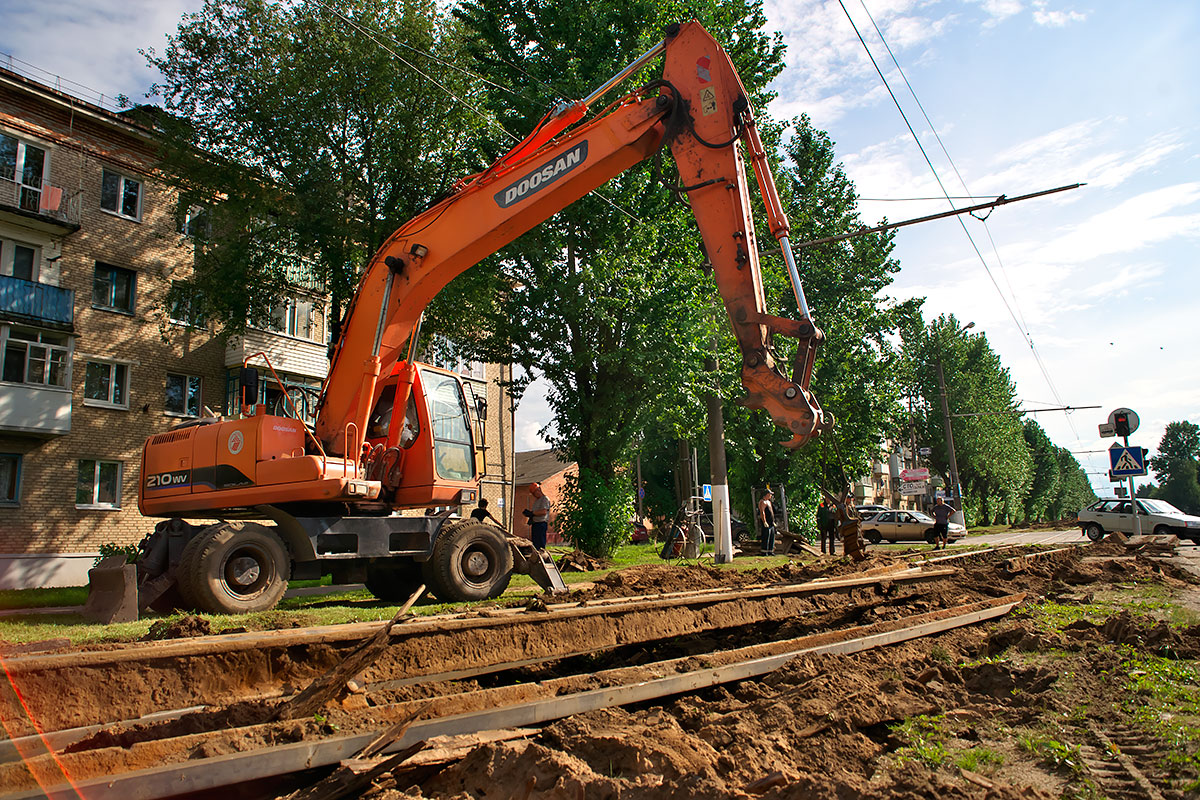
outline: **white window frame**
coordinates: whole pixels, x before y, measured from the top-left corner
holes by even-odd
[[[17,247],[27,248],[33,251],[31,278],[27,279],[33,282],[39,282],[42,262],[42,246],[23,241],[0,236],[0,275],[15,277],[15,258]]]
[[[92,286],[92,308],[132,316],[136,313],[138,286],[138,272],[132,269],[96,260],[94,268]],[[103,268],[114,272],[124,272],[130,274],[130,289],[129,308],[127,309],[113,305],[106,305],[97,302],[95,289],[96,273]]]
[[[74,506],[78,509],[117,510],[121,509],[123,473],[124,462],[120,461],[95,458],[97,459],[81,459],[77,462],[76,485],[76,501]],[[116,466],[116,496],[113,502],[103,502],[99,501],[100,479],[100,473],[102,466],[112,466]],[[91,480],[91,489],[90,502],[83,503],[79,502],[79,474],[86,463],[91,463],[93,467],[93,474]]]
[[[131,177],[120,171],[106,167],[102,167],[100,201],[100,208],[102,212],[130,220],[140,222],[142,217],[145,198],[145,182],[140,179]],[[117,207],[112,209],[104,207],[104,189],[105,179],[109,174],[117,177]],[[124,212],[124,200],[127,183],[137,184],[138,189],[136,214],[132,216]]]
[[[203,409],[203,380],[202,376],[181,373],[167,372],[166,379],[166,387],[168,392],[172,378],[183,379],[184,383],[183,390],[183,401],[184,407],[182,411],[173,410],[167,406],[169,399],[169,393],[165,395],[164,403],[165,413],[169,416],[196,418],[202,415]],[[188,391],[193,380],[196,383],[197,408],[194,414],[187,409]]]
[[[0,130],[0,135],[17,141],[16,159],[13,176],[0,175],[0,182],[13,185],[13,203],[19,207],[36,213],[40,211],[43,192],[49,187],[51,152],[50,148],[43,144],[28,142],[22,138],[9,132]],[[43,162],[41,175],[39,176],[40,186],[33,186],[23,182],[26,154],[29,147],[39,150],[43,153]],[[28,191],[36,194],[37,201],[35,208],[28,208],[20,203],[23,191]],[[7,193],[0,196],[7,197]]]
[[[179,301],[179,308],[173,307],[168,295],[167,310],[167,315],[170,322],[176,325],[197,328],[206,328],[206,320],[194,310],[196,289],[193,283],[189,281],[172,280],[171,285],[171,291],[176,294]],[[181,318],[175,315],[176,310],[181,310],[185,312],[187,318]]]
[[[0,452],[0,459],[11,459],[13,463],[13,475],[14,489],[12,498],[7,498],[0,494],[0,507],[12,507],[21,505],[20,504],[22,469],[22,455],[18,453]],[[0,491],[4,490],[4,486],[0,486]]]
[[[129,362],[100,358],[88,357],[86,362],[84,380],[84,406],[127,410],[129,406],[133,364]],[[87,370],[93,364],[110,367],[108,400],[87,397]],[[124,403],[117,403],[112,400],[117,382],[116,378],[119,368],[124,368]]]
[[[7,357],[9,341],[20,342],[26,349],[22,381],[20,385],[63,391],[71,391],[73,351],[74,339],[66,334],[41,331],[21,326],[3,325],[0,329],[0,385],[13,383],[3,380],[4,370],[4,362]],[[46,350],[44,361],[49,365],[51,352],[61,352],[63,360],[62,384],[29,381],[29,350],[31,346]],[[11,336],[14,327],[24,331],[37,334],[37,340]],[[45,336],[57,338],[67,338],[67,345],[44,341]]]

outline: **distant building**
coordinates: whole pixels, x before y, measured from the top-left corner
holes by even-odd
[[[298,278],[295,295],[278,304],[267,325],[230,338],[217,335],[189,304],[186,290],[195,263],[192,235],[203,224],[200,208],[177,224],[177,199],[157,175],[155,130],[129,118],[0,67],[0,588],[82,584],[101,544],[136,544],[157,521],[141,517],[136,503],[142,445],[148,436],[207,413],[236,414],[238,371],[247,357],[266,353],[283,385],[276,384],[259,358],[252,362],[263,374],[259,400],[273,413],[296,413],[310,423],[328,365],[328,305],[324,295]],[[487,456],[481,492],[497,506],[512,506],[512,403],[500,383],[512,368],[456,360],[441,365],[457,370],[491,410],[486,425]]]
[[[901,496],[901,470],[916,467],[917,463],[910,449],[891,442],[885,442],[882,451],[873,461],[870,473],[861,477],[852,483],[852,493],[856,505],[881,505],[896,509],[922,510],[925,504],[925,495],[909,496]]]
[[[557,510],[560,506],[566,479],[569,474],[578,474],[577,463],[562,461],[558,452],[552,449],[515,452],[516,463],[514,508],[514,534],[529,538],[529,527],[522,512],[532,507],[533,499],[531,493],[531,484],[538,483],[551,503],[548,543],[560,543],[564,541],[557,528]]]

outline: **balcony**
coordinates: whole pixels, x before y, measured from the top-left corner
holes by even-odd
[[[72,393],[68,390],[25,384],[5,383],[0,390],[0,432],[48,438],[69,433],[71,425]]]
[[[68,330],[73,330],[74,291],[11,276],[0,275],[0,318]]]
[[[82,208],[82,192],[69,194],[63,188],[45,185],[39,188],[22,185],[9,178],[0,178],[0,218],[24,227],[55,234],[76,232],[81,226]]]

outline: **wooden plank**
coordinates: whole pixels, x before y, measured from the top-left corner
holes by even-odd
[[[766,674],[802,655],[845,654],[918,638],[1004,615],[1024,599],[1022,594],[920,616],[916,618],[944,617],[905,628],[811,647],[805,647],[766,657],[646,681],[539,700],[511,707],[490,709],[415,723],[390,749],[394,752],[435,736],[450,736],[504,728],[527,727],[601,708],[647,701]],[[155,800],[336,763],[360,751],[377,736],[376,732],[191,761],[167,766],[0,797],[0,800],[76,800],[81,795],[91,800]]]

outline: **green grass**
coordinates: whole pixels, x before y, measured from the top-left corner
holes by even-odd
[[[972,748],[956,754],[954,761],[956,766],[974,772],[990,772],[1004,764],[1004,759],[1003,755],[987,748]]]
[[[1120,651],[1123,657],[1125,707],[1141,727],[1167,744],[1169,751],[1167,761],[1172,766],[1189,768],[1194,773],[1200,770],[1200,669],[1195,661],[1174,660],[1140,653],[1127,645],[1122,645]],[[1199,779],[1193,788],[1200,788]]]
[[[898,762],[917,761],[934,768],[949,762],[950,758],[945,746],[944,715],[931,716],[927,715],[919,715],[892,726],[890,731],[905,744],[896,750],[895,754]]]
[[[398,610],[399,604],[380,601],[364,589],[286,598],[272,611],[248,615],[202,615],[209,623],[213,632],[232,629],[262,630],[388,620]],[[183,615],[149,616],[136,622],[105,625],[90,623],[77,614],[30,614],[0,617],[0,642],[25,643],[65,637],[75,644],[133,641],[144,637],[156,621],[177,619]],[[86,601],[87,587],[72,587],[64,589],[5,590],[0,597],[6,608],[35,608],[82,605]],[[568,586],[598,580],[614,570],[644,564],[664,564],[658,557],[660,545],[648,544],[622,546],[611,560],[611,566],[591,572],[564,572],[563,577]],[[496,600],[473,603],[422,603],[414,607],[413,614],[429,615],[503,603],[521,605],[526,597],[539,594],[540,590],[529,576],[514,575],[507,592]],[[763,569],[787,563],[787,556],[745,558],[719,568],[744,570]],[[330,586],[330,577],[326,576],[320,580],[292,581],[289,587]],[[551,552],[557,556],[570,549],[551,547]]]
[[[87,600],[87,586],[63,587],[28,589],[8,589],[0,590],[0,610],[35,608],[61,607],[82,605]]]

